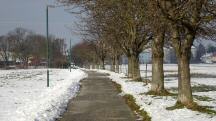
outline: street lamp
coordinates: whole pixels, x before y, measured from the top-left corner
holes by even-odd
[[[50,61],[50,47],[49,32],[49,8],[54,8],[63,6],[65,5],[60,5],[56,6],[52,5],[47,5],[46,8],[46,32],[47,46],[47,87],[49,87],[49,75]]]
[[[49,6],[47,4],[46,9],[46,31],[47,45],[47,87],[49,87],[49,74],[50,60],[50,55],[49,52],[50,54],[49,50],[50,51],[49,47],[50,43],[49,38],[49,31],[48,18],[48,10]]]

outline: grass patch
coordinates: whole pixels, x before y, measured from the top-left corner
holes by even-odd
[[[145,87],[149,82],[150,84],[150,81],[151,80],[142,78],[142,80],[134,80],[130,78],[127,80],[125,81],[128,82],[143,82],[144,84]]]
[[[135,100],[133,96],[128,94],[127,94],[122,97],[126,100],[125,101],[129,107],[130,107],[132,111],[136,112],[138,115],[142,116],[143,120],[142,118],[142,121],[151,121],[151,118],[146,111],[140,109],[140,105],[139,107],[135,102]],[[121,85],[114,82],[113,82],[116,87],[118,92],[122,92]]]
[[[216,78],[216,75],[209,74],[197,73],[191,73],[191,78]],[[166,78],[169,77],[178,77],[178,74],[166,74],[165,76]]]
[[[177,80],[177,78],[165,78],[165,81],[170,81]]]
[[[215,100],[207,96],[203,96],[193,95],[193,97],[200,101],[209,101],[207,102],[211,101],[213,101]]]
[[[136,79],[132,79],[132,81],[137,82],[143,82],[142,78],[134,78]]]
[[[121,85],[117,83],[112,81],[116,88],[119,93],[123,92],[122,91]]]
[[[207,96],[203,96],[193,95],[194,98],[200,101],[205,101],[210,102],[208,101],[213,101],[215,100]],[[178,94],[175,94],[170,96],[172,96],[172,98],[177,99]]]
[[[121,77],[121,79],[132,79],[130,77],[124,76],[126,77]]]
[[[165,108],[168,110],[170,110],[181,109],[185,107],[185,106],[178,102],[173,106]]]
[[[146,78],[142,78],[142,79],[145,84],[146,85],[152,82],[151,81],[151,80],[147,78],[146,80]]]
[[[193,92],[205,92],[212,91],[216,91],[216,86],[204,85],[196,85],[198,86],[193,86],[192,89]]]
[[[110,74],[109,73],[105,73],[105,76],[110,76]]]
[[[185,108],[190,109],[194,111],[198,111],[199,112],[208,114],[216,116],[214,115],[216,115],[216,111],[209,108],[211,107],[207,106],[201,106],[194,102],[189,104],[186,106],[179,102],[177,102],[174,106],[168,107],[165,109],[170,110],[181,109],[187,107]]]
[[[196,106],[198,107],[191,110],[202,112],[201,113],[211,114],[210,115],[216,116],[216,111],[209,108],[212,108],[208,106]]]
[[[125,97],[124,98],[126,102],[132,110],[139,114],[141,117],[142,115],[143,120],[142,118],[142,121],[151,121],[151,118],[146,111],[140,109],[140,105],[139,107],[135,102],[135,100],[133,96],[128,94],[123,96]]]
[[[151,91],[148,92],[144,94],[148,95],[159,96],[176,96],[177,94],[169,92],[167,90],[163,90],[159,92]]]
[[[202,85],[198,85],[192,86],[192,91],[195,92],[203,92],[216,91],[216,86],[207,85],[201,84]],[[174,87],[176,88],[171,88],[168,90],[174,91],[178,91],[178,88]]]

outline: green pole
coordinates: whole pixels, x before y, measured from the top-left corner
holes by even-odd
[[[50,45],[49,40],[49,31],[48,26],[49,28],[48,23],[48,4],[46,7],[46,29],[47,43],[47,87],[49,87],[49,72],[50,62],[50,58],[49,55],[50,57],[49,52],[49,43]]]
[[[69,49],[70,55],[70,73],[71,71],[71,64],[72,58],[71,45],[71,38],[70,40],[70,51]]]

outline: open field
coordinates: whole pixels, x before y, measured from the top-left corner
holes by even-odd
[[[84,72],[78,69],[71,72],[65,69],[52,69],[50,72],[50,87],[46,87],[46,69],[33,69],[29,70],[1,70],[0,73],[0,114],[0,120],[3,121],[45,121],[52,120],[58,117],[65,109],[67,105],[69,99],[75,96],[77,91],[79,90],[79,81],[87,76]]]

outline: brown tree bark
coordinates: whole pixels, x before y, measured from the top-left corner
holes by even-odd
[[[111,71],[114,72],[115,72],[115,57],[112,57],[111,64]]]
[[[132,76],[133,74],[132,75],[133,70],[132,69],[133,65],[132,58],[131,56],[128,56],[128,78],[132,78]]]
[[[190,73],[190,63],[191,49],[195,35],[193,32],[190,32],[187,30],[186,36],[184,41],[181,42],[178,30],[176,26],[175,25],[173,30],[172,28],[172,36],[173,46],[176,52],[177,59],[178,63],[178,97],[177,102],[182,104],[188,107],[193,106],[193,101],[191,85],[190,78],[191,78]]]
[[[101,69],[105,70],[105,58],[102,58],[101,61]]]
[[[115,61],[115,72],[118,73],[119,73],[119,56],[116,56]]]
[[[185,105],[189,105],[193,102],[192,93],[190,78],[190,69],[189,65],[190,59],[190,51],[189,49],[188,53],[183,53],[177,58],[178,60],[179,77],[178,84],[178,102],[179,102]]]
[[[152,44],[152,76],[151,87],[151,91],[152,91],[157,94],[161,94],[165,92],[164,85],[164,78],[163,61],[164,53],[163,49],[164,43],[164,32],[160,32],[155,38]]]
[[[142,81],[140,73],[139,60],[139,55],[133,55],[131,56],[132,66],[132,79],[136,81]]]

